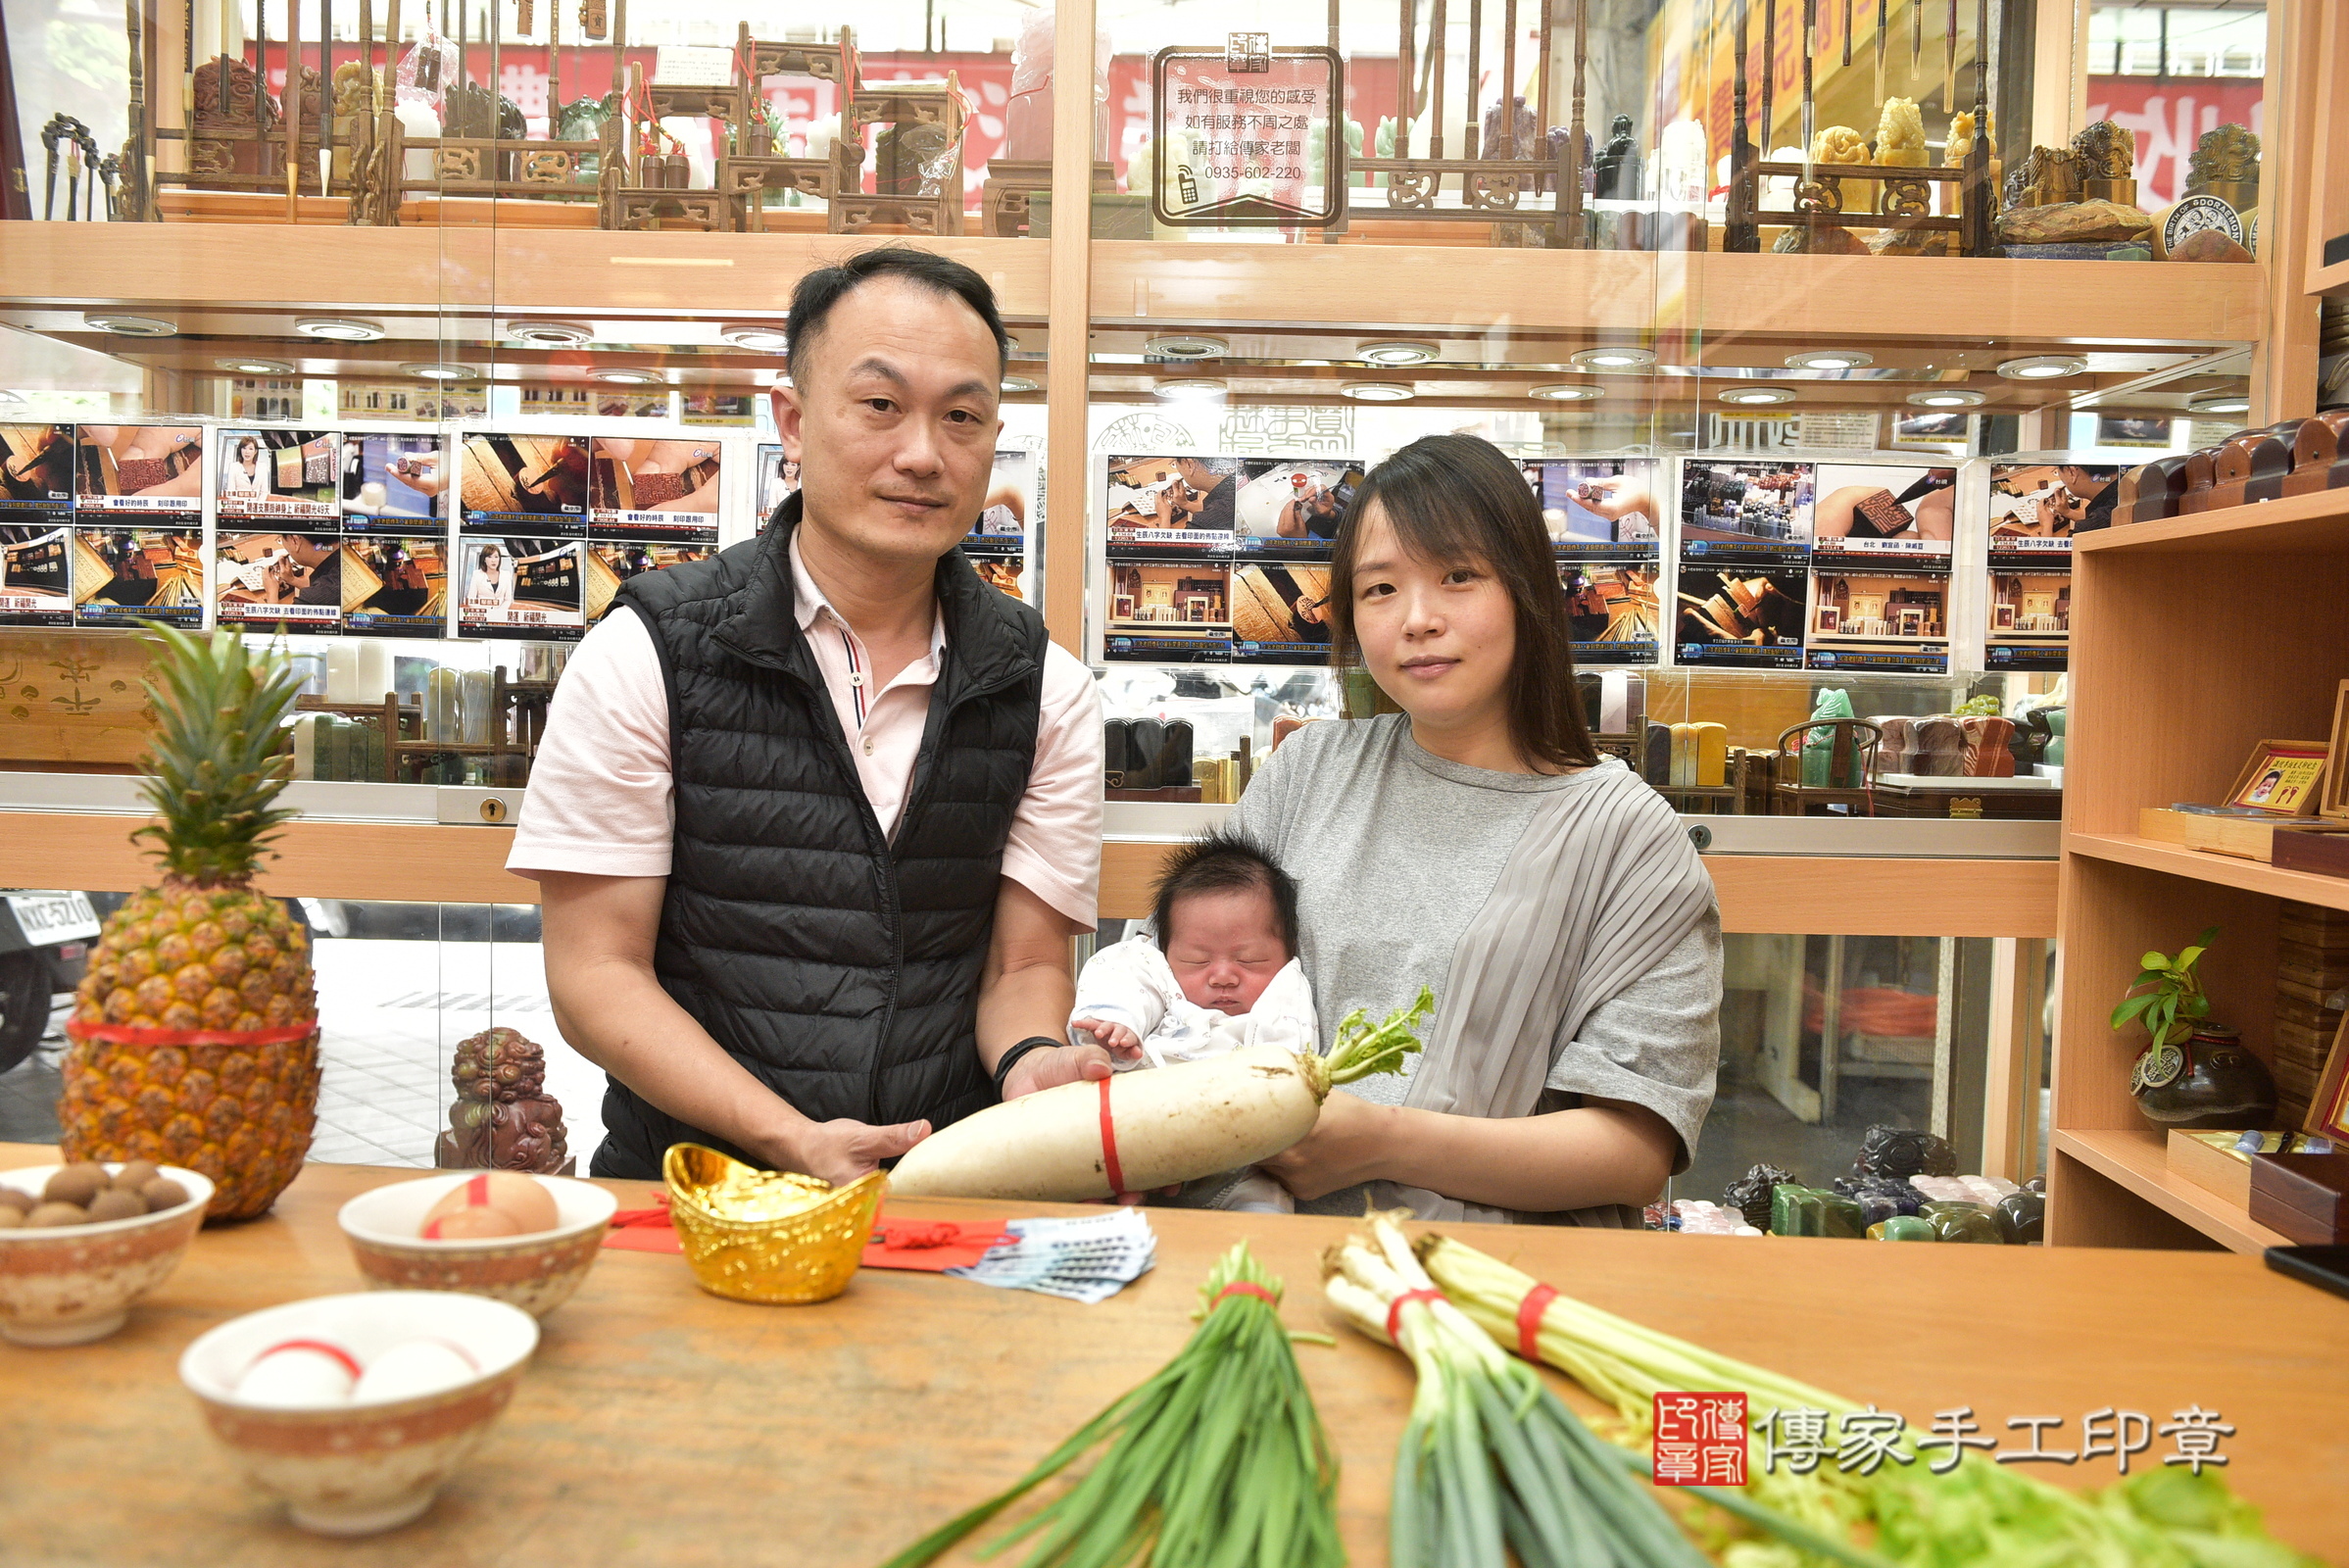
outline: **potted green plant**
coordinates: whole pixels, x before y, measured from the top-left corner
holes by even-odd
[[[2109,1018],[2116,1032],[2134,1020],[2145,1028],[2148,1042],[2132,1063],[2129,1085],[2143,1114],[2159,1125],[2186,1129],[2263,1128],[2276,1112],[2276,1085],[2262,1061],[2243,1049],[2235,1029],[2210,1021],[2211,1003],[2198,974],[2198,962],[2220,932],[2211,926],[2173,958],[2155,950],[2142,956],[2140,971]]]

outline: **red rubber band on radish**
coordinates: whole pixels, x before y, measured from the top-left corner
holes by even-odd
[[[1279,1304],[1278,1298],[1268,1289],[1252,1282],[1242,1281],[1232,1283],[1219,1292],[1209,1304],[1210,1311],[1226,1298],[1238,1295],[1254,1296],[1277,1309]]]
[[[307,1350],[323,1355],[340,1365],[355,1382],[362,1376],[363,1368],[346,1349],[329,1342],[308,1339],[293,1339],[273,1345],[256,1356],[248,1369],[274,1354],[291,1350]]]
[[[1527,1294],[1516,1312],[1519,1353],[1529,1361],[1540,1361],[1538,1336],[1542,1316],[1549,1301],[1558,1296],[1558,1290],[1545,1283],[1537,1283]]]
[[[1112,1199],[1126,1191],[1116,1146],[1111,1108],[1110,1090],[1112,1079],[1104,1078],[1100,1081],[1100,1120],[1102,1144],[1104,1169]]]
[[[1445,1299],[1442,1292],[1434,1289],[1414,1289],[1401,1294],[1391,1303],[1386,1322],[1387,1337],[1399,1347],[1399,1315],[1402,1307],[1407,1303],[1415,1300],[1438,1301]]]

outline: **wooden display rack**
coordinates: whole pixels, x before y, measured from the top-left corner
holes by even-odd
[[[1049,160],[1020,161],[998,159],[989,162],[980,204],[980,233],[991,236],[1008,238],[1029,237],[1030,198],[1038,192],[1049,192],[1052,182],[1052,163]],[[1091,191],[1096,195],[1115,192],[1114,166],[1097,161],[1091,167]]]
[[[2349,910],[2349,882],[2144,837],[2139,812],[2178,802],[2221,800],[2253,744],[2265,736],[2323,732],[2333,712],[2338,679],[2349,670],[2349,631],[2337,610],[2349,587],[2349,489],[2091,532],[2076,540],[2061,929],[2066,974],[2053,1077],[2049,1242],[2113,1246],[2221,1246],[2251,1252],[2285,1240],[2214,1193],[2169,1171],[2164,1132],[2139,1114],[2127,1085],[2142,1033],[2115,1034],[2105,1019],[2148,949],[2171,952],[2210,924],[2222,931],[2198,966],[2218,1017],[2239,1029],[2246,1048],[2272,1061],[2278,902],[2287,900]],[[2158,604],[2197,606],[2196,634],[2180,639],[2147,619]]]
[[[1446,0],[1431,0],[1427,97],[1434,107],[1428,158],[1408,157],[1408,137],[1415,115],[1413,75],[1420,55],[1415,41],[1416,0],[1400,0],[1395,157],[1353,156],[1341,138],[1334,141],[1347,215],[1331,231],[1344,234],[1356,220],[1538,224],[1547,228],[1546,246],[1576,249],[1588,243],[1582,183],[1588,44],[1587,0],[1576,0],[1571,117],[1566,140],[1554,158],[1516,145],[1515,97],[1506,85],[1499,95],[1500,136],[1481,153],[1481,28],[1472,19],[1467,58],[1464,157],[1445,159],[1443,104]],[[1551,0],[1542,0],[1539,35],[1543,42],[1534,64],[1533,111],[1537,135],[1546,140],[1551,115],[1551,62],[1554,15]],[[1503,0],[1501,83],[1516,82],[1518,0]],[[1357,174],[1385,183],[1385,207],[1372,205],[1352,183]],[[1463,205],[1456,209],[1438,205],[1446,179],[1455,180]],[[1552,211],[1544,215],[1533,203],[1547,190],[1556,192]]]

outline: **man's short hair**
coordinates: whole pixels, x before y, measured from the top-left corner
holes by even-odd
[[[1001,361],[1006,366],[1011,348],[991,285],[971,268],[934,253],[902,245],[884,245],[861,251],[832,266],[815,269],[803,276],[793,292],[786,327],[788,365],[797,368],[803,353],[819,337],[831,309],[861,285],[879,278],[899,278],[938,295],[957,298],[979,317],[996,343]]]
[[[1239,459],[1230,457],[1186,455],[1177,459],[1178,463],[1196,464],[1210,474],[1227,477],[1236,474],[1239,468]]]
[[[1298,891],[1297,882],[1248,838],[1230,830],[1219,830],[1200,836],[1173,851],[1165,859],[1154,895],[1153,923],[1161,950],[1170,939],[1173,910],[1178,900],[1196,894],[1236,891],[1262,891],[1270,896],[1287,952],[1293,956],[1299,951]]]

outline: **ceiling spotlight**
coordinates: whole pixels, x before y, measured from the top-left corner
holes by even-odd
[[[2249,411],[2250,401],[2245,391],[2212,390],[2190,396],[2184,405],[2190,414],[2226,415],[2244,414]]]
[[[1979,406],[1986,400],[1984,394],[1976,390],[1957,388],[1946,388],[1909,394],[1905,401],[1912,406],[1939,409],[1961,408]]]
[[[546,349],[565,349],[581,347],[592,341],[595,334],[592,327],[580,323],[561,321],[516,320],[507,323],[506,332],[510,339],[526,347]]]
[[[1357,356],[1367,364],[1385,367],[1402,367],[1430,363],[1440,358],[1440,351],[1436,345],[1412,341],[1378,341],[1361,344]]]
[[[612,369],[595,372],[595,379],[609,383],[626,385],[646,385],[659,384],[661,378],[657,372],[643,369]]]
[[[1146,355],[1164,360],[1196,361],[1222,358],[1230,352],[1228,340],[1206,334],[1178,334],[1150,338],[1145,344]]]
[[[1351,399],[1368,402],[1395,403],[1409,400],[1415,395],[1412,388],[1404,384],[1393,382],[1363,381],[1344,383],[1340,389],[1343,395]]]
[[[106,313],[92,313],[84,316],[85,324],[93,329],[117,335],[152,338],[170,337],[176,334],[176,324],[160,318],[127,314]]]
[[[297,368],[289,362],[261,358],[229,358],[215,361],[219,368],[239,374],[253,376],[276,376],[292,374]]]
[[[327,341],[356,343],[381,340],[388,334],[380,323],[354,318],[306,318],[295,321],[295,329],[304,335]]]
[[[1868,367],[1874,363],[1871,354],[1855,350],[1808,351],[1787,356],[1784,364],[1789,368],[1825,371],[1844,371]]]
[[[736,347],[757,352],[781,353],[788,349],[788,332],[783,326],[756,324],[728,324],[720,327],[718,335],[722,340]]]
[[[1029,377],[1013,374],[1005,374],[1001,381],[1001,391],[1005,394],[1032,392],[1039,389],[1040,383]]]
[[[1995,369],[2000,376],[2012,379],[2034,380],[2060,378],[2079,374],[2087,368],[2084,360],[2071,356],[2035,356],[2007,361],[1999,364]]]
[[[1154,389],[1159,398],[1174,400],[1196,400],[1219,398],[1226,393],[1226,383],[1219,379],[1194,377],[1164,380],[1157,383]]]
[[[1794,393],[1784,388],[1768,387],[1747,387],[1729,390],[1720,394],[1720,400],[1729,404],[1751,406],[1784,404],[1794,401]]]
[[[421,379],[448,382],[478,379],[481,373],[473,367],[456,363],[434,362],[402,365],[403,373]]]
[[[1638,347],[1615,345],[1578,351],[1570,356],[1570,362],[1579,368],[1606,371],[1622,371],[1645,368],[1654,365],[1657,357],[1653,351]]]
[[[1529,389],[1527,396],[1537,399],[1561,402],[1591,401],[1601,398],[1604,394],[1602,388],[1590,384],[1563,383],[1539,386]]]

